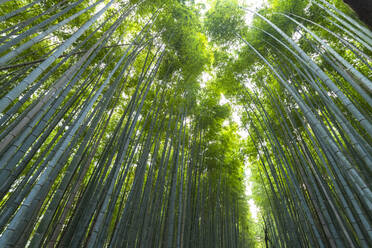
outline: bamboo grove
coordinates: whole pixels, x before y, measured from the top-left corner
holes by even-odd
[[[246,1],[228,0],[209,1],[211,8],[203,12],[203,5],[190,1],[78,0],[74,1],[32,0],[13,1],[0,0],[0,247],[368,247],[372,242],[372,60],[372,32],[341,0],[288,1],[272,0],[260,10],[251,9]],[[254,222],[249,211],[244,178],[247,165],[252,173],[253,197],[260,210],[259,222]],[[231,106],[221,103],[221,93],[227,97]],[[231,118],[237,108],[241,124]],[[243,129],[249,135],[243,139],[238,133]],[[253,16],[253,22],[246,22],[247,16]],[[206,72],[212,78],[206,81]]]
[[[263,208],[264,243],[268,247],[369,247],[372,241],[371,223],[372,219],[371,198],[371,112],[371,31],[363,25],[342,12],[329,2],[322,0],[309,3],[296,1],[286,6],[277,5],[276,9],[254,12],[257,17],[249,30],[240,27],[239,14],[251,10],[228,3],[217,5],[209,20],[210,32],[217,42],[233,42],[232,36],[245,46],[240,52],[239,56],[228,69],[222,69],[220,83],[225,80],[240,87],[236,99],[243,107],[244,124],[249,134],[247,153],[255,171],[256,183],[256,190],[267,195],[264,199],[257,197]],[[228,35],[219,30],[229,26]],[[223,10],[231,15],[223,15]],[[344,8],[341,2],[335,3]]]

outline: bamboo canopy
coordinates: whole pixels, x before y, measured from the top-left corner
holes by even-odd
[[[18,1],[0,0],[0,247],[332,247],[370,247],[372,240],[372,37],[369,20],[356,1],[345,1],[356,11],[357,15],[340,0],[285,1],[273,0],[259,10],[236,0],[220,0],[209,2],[210,7],[194,1],[123,0],[65,1],[28,0]],[[251,200],[258,206],[259,216],[253,219]],[[248,184],[253,193],[247,193]]]

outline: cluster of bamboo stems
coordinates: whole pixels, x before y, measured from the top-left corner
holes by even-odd
[[[125,33],[116,39],[113,35],[144,1],[134,4],[122,2],[121,7],[109,15],[105,14],[116,1],[94,1],[81,10],[70,15],[72,9],[85,1],[79,0],[66,5],[67,1],[62,1],[36,16],[2,30],[0,49],[0,65],[5,67],[1,76],[2,90],[0,104],[1,117],[0,152],[0,233],[0,247],[82,247],[238,247],[239,227],[237,199],[229,191],[221,174],[219,182],[212,183],[203,165],[203,132],[197,125],[186,121],[188,104],[178,104],[170,107],[172,99],[177,93],[169,87],[171,75],[162,80],[157,77],[159,69],[162,65],[166,49],[160,38],[151,32],[159,12],[155,12],[125,46],[120,45]],[[23,57],[31,56],[33,46],[85,13],[105,4],[74,32],[43,57],[31,62],[19,65]],[[0,17],[0,21],[6,21],[43,1],[37,0]],[[40,17],[48,17],[33,26]],[[98,39],[93,39],[97,33],[101,33]]]

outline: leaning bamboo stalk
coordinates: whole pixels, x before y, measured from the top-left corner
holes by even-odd
[[[0,100],[0,112],[3,112],[27,87],[35,81],[37,77],[51,65],[58,57],[62,55],[62,53],[88,29],[95,21],[97,21],[100,16],[113,4],[114,0],[111,0],[107,5],[98,12],[88,21],[83,25],[68,39],[46,60],[43,62],[35,69],[33,71],[5,96]]]

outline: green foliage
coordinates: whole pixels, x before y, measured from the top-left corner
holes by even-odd
[[[236,39],[236,34],[240,32],[244,25],[244,12],[239,5],[237,0],[233,0],[223,1],[218,0],[212,8],[208,11],[206,15],[205,26],[213,42],[222,43],[230,42]]]
[[[197,78],[199,74],[211,64],[213,59],[212,54],[210,51],[206,37],[201,31],[201,24],[196,11],[194,8],[183,5],[177,2],[173,2],[172,4],[166,6],[163,12],[160,16],[157,28],[161,33],[163,40],[167,45],[170,54],[167,57],[168,63],[173,66],[176,66],[180,68],[184,78],[187,80],[192,80]]]
[[[191,0],[143,0],[117,1],[72,43],[45,68],[38,67],[104,6],[111,1],[105,0],[33,44],[0,67],[0,101],[6,106],[0,116],[0,181],[5,181],[0,187],[0,246],[98,246],[143,246],[182,247],[264,247],[267,241],[270,247],[344,246],[367,247],[372,223],[369,214],[372,194],[370,190],[372,138],[370,125],[371,107],[370,72],[371,68],[370,35],[359,23],[344,19],[336,10],[331,10],[340,20],[311,1],[269,0],[267,6],[253,13],[236,0],[211,1],[212,7],[203,15],[204,6]],[[0,23],[0,56],[6,55],[55,25],[97,2],[85,0],[55,20],[51,21],[10,47],[3,48],[31,29],[77,1],[42,1]],[[34,1],[24,0],[0,3],[0,17]],[[341,0],[328,1],[349,16],[356,16]],[[251,173],[252,195],[246,196],[245,169],[247,165]],[[257,221],[252,218],[248,203],[251,198],[259,208],[260,215]],[[25,78],[40,71],[40,75],[29,82]],[[252,23],[246,23],[246,16],[254,15]],[[220,105],[222,94],[230,100]],[[247,131],[248,138],[242,139],[238,134]],[[13,89],[20,89],[17,96],[13,99]],[[213,76],[206,83],[205,74]]]

